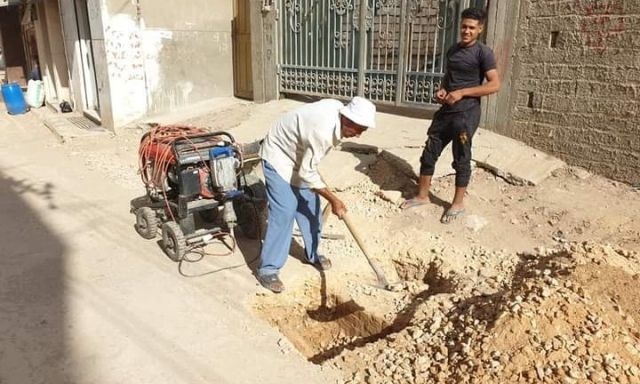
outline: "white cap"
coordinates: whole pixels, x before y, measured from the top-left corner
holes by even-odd
[[[375,128],[375,121],[376,107],[372,102],[362,97],[356,96],[345,106],[340,109],[340,113],[347,118],[357,124],[369,128]]]

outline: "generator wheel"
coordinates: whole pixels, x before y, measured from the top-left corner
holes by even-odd
[[[248,200],[239,200],[235,207],[238,218],[238,223],[244,236],[250,239],[261,239],[265,232],[267,223],[267,208],[266,189],[264,184],[259,178],[254,175],[246,175],[247,184],[244,188],[245,192],[254,201]]]
[[[162,243],[165,252],[170,259],[176,262],[180,262],[185,256],[187,249],[186,241],[183,233],[179,225],[176,222],[170,221],[164,223],[162,226]]]
[[[154,210],[148,207],[142,207],[136,210],[136,220],[135,229],[143,238],[147,239],[151,239],[155,238],[158,232],[159,224],[159,220]]]

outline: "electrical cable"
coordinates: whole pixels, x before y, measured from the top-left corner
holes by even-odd
[[[196,249],[196,248],[188,250],[192,253],[199,255],[200,257],[194,259],[190,259],[185,256],[179,263],[178,268],[179,273],[184,277],[200,277],[219,273],[225,271],[240,268],[246,266],[250,266],[259,260],[262,248],[262,226],[259,219],[257,223],[258,231],[258,251],[254,258],[244,263],[234,265],[194,275],[188,274],[183,271],[183,263],[195,263],[201,261],[206,256],[227,256],[235,253],[238,243],[234,236],[228,233],[223,232],[213,237],[223,237],[227,234],[233,241],[233,246],[228,254],[217,254],[206,252],[201,248]],[[256,201],[252,201],[253,208],[257,218],[258,213]]]
[[[208,275],[215,274],[225,271],[239,268],[245,266],[250,266],[260,259],[262,248],[263,230],[261,221],[259,219],[259,210],[256,202],[255,196],[253,196],[253,192],[251,192],[252,196],[251,203],[255,215],[258,232],[258,250],[256,255],[250,260],[243,263],[221,268],[211,271],[206,272],[201,274],[193,275],[186,274],[183,270],[183,262],[192,263],[200,261],[206,256],[213,255],[200,249],[196,251],[190,250],[193,253],[200,255],[200,257],[196,259],[191,259],[183,258],[179,264],[179,273],[185,277],[200,277]],[[244,185],[247,186],[246,175],[244,171],[242,171],[242,177],[244,181]],[[238,241],[232,236],[234,243],[234,251]]]

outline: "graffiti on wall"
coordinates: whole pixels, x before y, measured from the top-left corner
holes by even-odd
[[[127,81],[144,80],[144,64],[141,33],[137,30],[120,30],[110,27],[105,30],[105,47],[107,63],[114,78],[118,78]]]
[[[622,35],[626,32],[627,28],[625,24],[624,9],[624,4],[622,0],[606,0],[586,1],[575,0],[576,9],[580,9],[585,17],[580,21],[580,32],[584,39],[584,45],[595,50],[601,54],[603,54],[609,46],[614,45]]]
[[[114,119],[117,126],[145,115],[147,108],[147,98],[145,86],[145,77],[143,41],[138,24],[130,15],[122,14],[110,16],[104,35],[105,52],[112,97],[112,104]]]

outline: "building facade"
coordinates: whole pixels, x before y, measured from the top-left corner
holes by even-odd
[[[196,0],[178,3],[172,1],[144,0],[127,1],[111,0],[35,0],[5,7],[21,12],[23,36],[12,35],[12,41],[22,38],[26,46],[25,72],[29,73],[34,63],[39,63],[48,103],[54,107],[64,100],[69,101],[74,109],[110,129],[115,129],[143,117],[165,113],[215,97],[234,96],[234,70],[233,27],[238,23],[233,13],[237,13],[238,2],[222,0]],[[251,97],[250,89],[251,83],[242,78],[244,82],[239,91],[249,87],[249,93],[244,92],[244,96]],[[26,37],[28,33],[34,36],[33,43]],[[246,62],[250,59],[235,55]],[[249,25],[246,20],[240,25]]]
[[[591,171],[628,183],[640,183],[640,44],[635,37],[640,21],[640,1],[631,0],[320,0],[313,2],[298,0],[193,0],[178,3],[167,0],[3,0],[0,4],[0,16],[15,21],[2,23],[3,58],[13,67],[23,66],[27,78],[38,62],[48,102],[56,106],[62,100],[70,101],[75,109],[112,130],[144,117],[170,112],[206,99],[234,95],[263,102],[287,95],[348,98],[359,94],[370,98],[391,112],[412,109],[427,116],[435,107],[433,94],[443,73],[443,51],[456,42],[460,11],[468,6],[486,7],[489,17],[484,38],[495,51],[503,87],[500,93],[483,99],[483,126],[531,145]],[[7,50],[24,50],[22,60]]]

